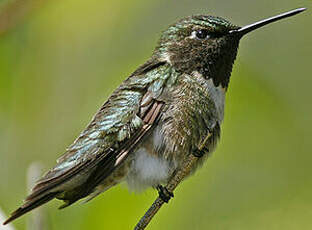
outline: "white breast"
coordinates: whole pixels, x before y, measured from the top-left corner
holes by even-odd
[[[204,80],[204,84],[207,91],[210,96],[210,97],[215,103],[216,108],[220,119],[220,122],[223,121],[224,115],[225,94],[225,90],[220,84],[217,88],[214,84],[212,79],[208,79],[210,80]],[[194,76],[198,78],[199,79],[203,79],[202,75],[197,71],[195,71],[191,74]]]
[[[146,187],[156,186],[166,182],[169,176],[170,169],[169,164],[166,160],[151,154],[143,147],[141,147],[134,153],[135,155],[133,162],[131,164],[130,171],[127,176],[127,183],[130,189],[130,190],[134,190],[138,191],[148,188]]]
[[[224,111],[225,95],[225,91],[221,86],[221,85],[217,87],[214,86],[212,79],[209,79],[207,82],[208,91],[209,91],[211,97],[215,103],[217,110],[219,114],[220,121],[222,121],[224,117]]]

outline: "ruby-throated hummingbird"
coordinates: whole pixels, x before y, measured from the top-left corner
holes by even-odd
[[[167,202],[173,194],[164,191],[163,185],[170,179],[181,166],[182,161],[190,154],[200,157],[199,164],[204,161],[213,150],[220,136],[220,125],[223,119],[225,94],[228,87],[233,64],[235,60],[240,39],[246,34],[269,23],[297,14],[306,9],[300,8],[242,27],[236,26],[223,18],[204,15],[197,15],[184,18],[171,26],[162,33],[159,43],[150,59],[130,75],[113,93],[96,114],[89,125],[66,151],[64,155],[57,160],[57,165],[45,174],[37,183],[23,205],[14,212],[4,224],[6,224],[37,207],[55,198],[64,200],[63,208],[68,206],[80,199],[87,197],[91,199],[104,191],[121,182],[126,181],[130,188],[140,190],[149,187],[157,188],[162,199]]]

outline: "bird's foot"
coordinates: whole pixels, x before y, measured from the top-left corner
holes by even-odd
[[[156,188],[159,194],[159,197],[166,203],[168,203],[171,198],[175,196],[174,195],[172,192],[168,191],[169,190],[165,187],[161,185],[158,185]]]
[[[197,150],[192,151],[192,154],[196,157],[201,158],[206,152],[203,150],[195,149]]]

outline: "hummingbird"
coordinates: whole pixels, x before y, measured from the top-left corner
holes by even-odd
[[[24,202],[3,224],[8,223],[55,198],[65,201],[60,208],[64,208],[83,198],[90,200],[110,188],[122,182],[126,182],[130,189],[138,191],[151,187],[157,189],[160,197],[167,203],[173,195],[164,186],[182,166],[183,159],[192,154],[199,159],[193,168],[192,173],[204,162],[215,148],[220,137],[221,125],[224,115],[225,95],[228,88],[233,65],[235,61],[240,40],[244,35],[265,25],[302,12],[306,8],[299,8],[294,10],[271,17],[243,27],[237,26],[220,17],[205,15],[197,15],[186,17],[171,25],[162,33],[157,46],[149,59],[132,73],[112,94],[95,115],[87,127],[59,159],[54,167],[39,179],[29,195]]]

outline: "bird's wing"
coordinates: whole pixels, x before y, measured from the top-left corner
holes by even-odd
[[[146,63],[137,70],[117,88],[96,114],[90,123],[87,127],[67,150],[65,154],[57,160],[57,165],[38,181],[37,185],[33,188],[33,193],[27,198],[31,198],[42,191],[49,189],[57,184],[62,183],[83,171],[88,171],[92,169],[100,162],[106,164],[110,163],[112,168],[116,168],[127,152],[133,148],[134,143],[137,143],[152,125],[155,119],[149,120],[149,116],[155,112],[159,113],[162,103],[156,100],[166,79],[169,77],[169,73],[163,73],[167,67],[165,62],[156,62],[153,60]],[[156,85],[160,85],[159,89],[154,89]],[[164,75],[159,78],[159,74]],[[161,79],[161,84],[159,84],[159,79]]]
[[[127,79],[116,90],[96,114],[89,125],[87,127],[67,150],[63,156],[58,159],[56,166],[45,174],[37,183],[23,205],[10,215],[12,216],[4,223],[7,223],[58,196],[63,192],[81,186],[88,182],[87,186],[76,195],[69,200],[70,204],[77,200],[86,196],[104,179],[114,171],[137,145],[155,123],[163,107],[163,103],[158,98],[166,82],[170,77],[171,69],[166,62],[160,62],[152,59],[139,68]]]

